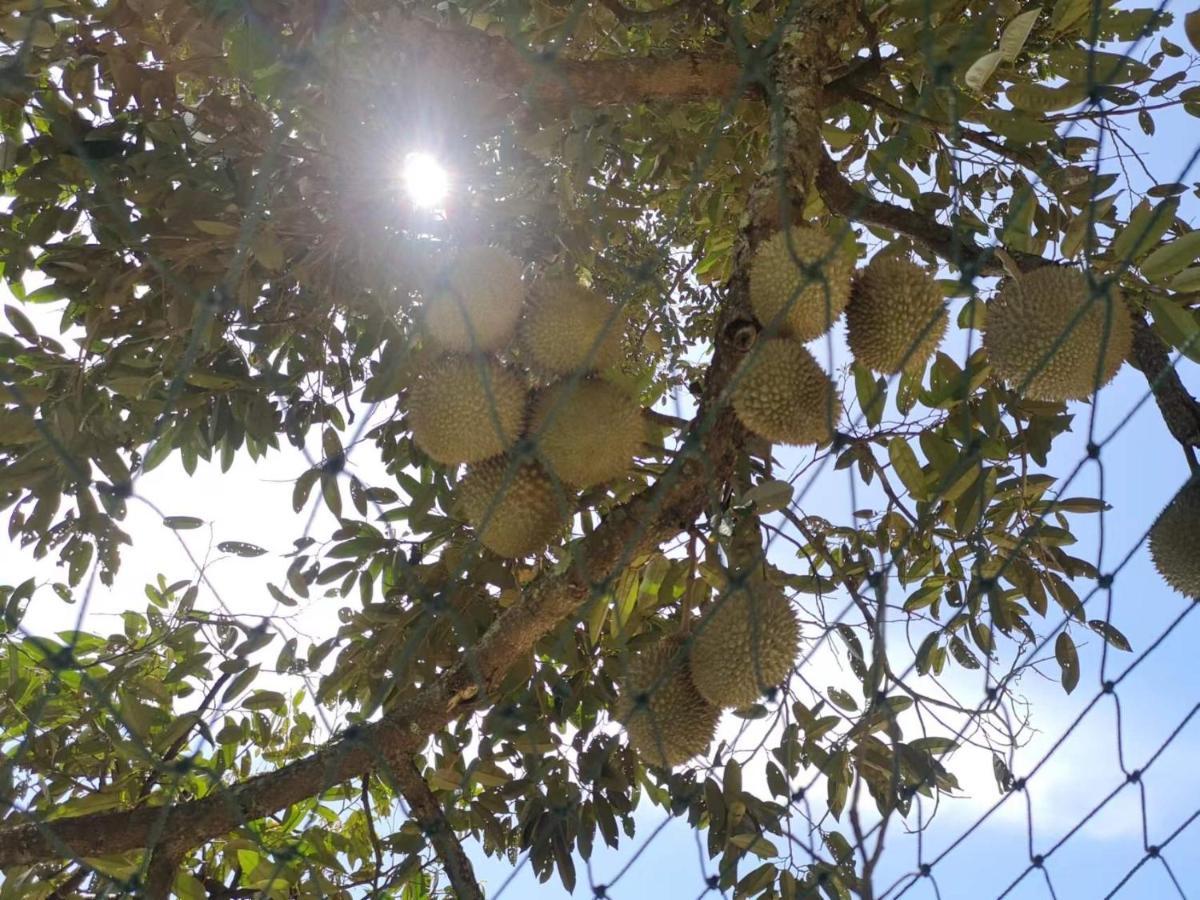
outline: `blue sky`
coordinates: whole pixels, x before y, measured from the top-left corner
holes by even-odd
[[[1098,693],[1103,678],[1115,679],[1190,605],[1159,580],[1143,547],[1118,574],[1112,592],[1111,620],[1133,643],[1133,654],[1109,653],[1101,674],[1101,642],[1093,634],[1081,648],[1083,677],[1073,696],[1066,697],[1056,683],[1054,663],[1044,667],[1050,678],[1027,675],[1018,688],[1031,704],[1033,740],[1016,755],[1015,773],[1026,773],[1053,748],[1048,761],[1031,780],[1028,795],[1015,795],[931,870],[942,898],[998,896],[1028,864],[1030,851],[1043,853],[1087,817],[1087,823],[1048,859],[1047,869],[1057,897],[1104,897],[1143,856],[1143,812],[1150,843],[1160,843],[1200,807],[1200,715],[1180,730],[1138,786],[1129,786],[1099,814],[1089,818],[1088,811],[1124,779],[1118,760],[1123,756],[1127,770],[1144,766],[1200,702],[1200,612],[1189,616],[1119,686],[1120,728],[1113,698],[1103,697],[1060,747],[1055,742]],[[271,608],[263,590],[247,591],[243,585],[279,579],[284,565],[275,553],[286,552],[304,522],[289,511],[292,481],[308,464],[296,453],[281,453],[258,467],[240,460],[227,475],[210,465],[188,479],[172,459],[139,483],[139,493],[169,515],[197,515],[213,524],[212,541],[247,539],[274,551],[260,560],[228,559],[209,571],[222,603],[238,614],[259,614]],[[1097,465],[1086,465],[1067,494],[1103,496],[1114,507],[1105,517],[1104,572],[1112,569],[1137,542],[1188,474],[1183,454],[1167,433],[1139,373],[1126,366],[1095,407],[1096,434],[1103,437],[1135,410],[1102,451],[1103,490]],[[690,897],[700,894],[713,863],[700,858],[695,834],[681,821],[664,822],[662,810],[642,807],[635,838],[615,852],[599,845],[591,864],[596,882],[611,885],[610,897]],[[142,605],[141,584],[161,571],[169,580],[191,576],[195,567],[152,510],[134,500],[129,527],[136,543],[115,588],[92,596],[85,624],[103,633],[118,609]],[[922,860],[933,861],[999,799],[984,757],[964,754],[950,761],[970,795],[943,805],[923,840]],[[1198,173],[1182,171],[1198,140],[1196,121],[1178,110],[1157,113],[1157,135],[1149,140],[1135,126],[1124,132],[1160,181],[1195,181]],[[1200,892],[1200,826],[1199,822],[1177,838],[1164,854],[1185,892]],[[847,472],[823,473],[805,500],[806,511],[835,519],[850,510]],[[893,825],[878,882],[883,886],[917,866],[917,839]],[[1058,442],[1048,471],[1063,476],[1082,458],[1092,406],[1076,405],[1075,431]],[[62,630],[78,611],[44,592],[26,624],[36,631]],[[1162,864],[1151,860],[1119,897],[1175,896]],[[335,627],[338,601],[330,599],[279,628],[316,635]],[[527,865],[516,872],[505,896],[568,897],[555,880],[540,886]],[[52,570],[0,541],[8,582],[17,583],[30,571],[46,575]],[[476,855],[479,875],[492,896],[513,872],[512,866]],[[1099,520],[1078,518],[1076,555],[1096,559]],[[1035,871],[1008,897],[1050,898],[1046,880]],[[195,555],[204,556],[209,535],[195,531],[183,537]],[[1200,372],[1186,361],[1181,370],[1193,393],[1200,394]],[[1196,198],[1188,193],[1181,216],[1200,225]],[[981,687],[957,676],[962,697],[981,696]],[[935,897],[934,883],[921,882],[906,897]],[[576,896],[589,896],[586,867],[580,862]],[[1088,602],[1092,617],[1104,618],[1105,594]],[[820,660],[822,674],[837,677],[836,661]],[[313,534],[328,533],[330,522],[321,514]]]

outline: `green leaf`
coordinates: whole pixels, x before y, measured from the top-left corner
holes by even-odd
[[[1200,231],[1195,231],[1184,235],[1159,247],[1149,254],[1140,266],[1143,275],[1149,280],[1160,281],[1179,272],[1200,257]]]
[[[1004,57],[1004,52],[997,50],[988,53],[980,57],[969,67],[964,76],[964,81],[966,85],[975,91],[980,92]]]
[[[1090,628],[1102,637],[1110,645],[1122,651],[1131,652],[1132,648],[1130,642],[1120,631],[1110,624],[1102,620],[1092,620],[1088,622]]]
[[[221,703],[228,703],[241,694],[256,678],[261,667],[260,664],[254,664],[244,669],[236,675],[226,688],[221,697]]]
[[[207,220],[193,220],[193,223],[197,229],[204,233],[216,236],[227,237],[233,236],[239,233],[240,227],[217,221]]]
[[[787,508],[791,501],[794,489],[791,483],[781,480],[766,480],[754,485],[743,497],[744,502],[754,502],[757,513],[763,514],[774,512]]]
[[[176,875],[173,887],[176,894],[183,900],[204,900],[208,897],[208,893],[203,883],[189,872],[181,871]]]
[[[1109,257],[1121,263],[1137,262],[1154,247],[1172,224],[1180,205],[1180,198],[1169,198],[1152,207],[1145,199],[1135,208],[1126,227],[1120,231],[1110,245],[1108,253]]]
[[[7,304],[4,311],[7,318],[20,336],[31,343],[38,343],[38,334],[30,319],[18,308]]]
[[[855,361],[852,368],[859,405],[863,411],[868,426],[875,427],[880,424],[886,404],[887,392],[887,384],[886,379],[876,377],[864,366]]]
[[[297,480],[293,491],[292,500],[293,510],[298,513],[304,509],[312,489],[321,473],[321,468],[312,468],[303,473]]]
[[[230,553],[240,557],[252,558],[266,554],[266,550],[256,545],[244,542],[236,541],[225,541],[218,543],[217,548],[220,552]]]
[[[204,521],[196,517],[186,516],[167,516],[162,519],[164,525],[169,528],[175,530],[186,530],[198,528],[204,526]]]
[[[831,686],[827,690],[827,694],[830,700],[838,707],[846,711],[857,711],[858,705],[853,696],[847,692]]]
[[[1061,672],[1061,683],[1068,694],[1074,690],[1078,683],[1080,675],[1080,666],[1076,647],[1070,636],[1065,632],[1061,632],[1058,636],[1055,643],[1055,657],[1059,664]]]
[[[1008,61],[1015,61],[1023,48],[1042,10],[1039,7],[1017,15],[1005,28],[999,42],[999,47],[1004,59]]]
[[[1188,40],[1196,51],[1200,53],[1200,10],[1196,10],[1185,15],[1184,20],[1184,28],[1186,36]]]
[[[904,438],[898,437],[892,439],[888,444],[889,459],[896,474],[913,497],[919,500],[927,499],[930,492],[928,481],[912,449]]]
[[[242,707],[249,709],[267,709],[287,706],[286,698],[281,692],[270,690],[257,690],[242,702]]]
[[[1200,361],[1200,327],[1195,312],[1185,308],[1169,299],[1156,294],[1147,294],[1145,300],[1152,315],[1156,329],[1168,343],[1195,361]]]

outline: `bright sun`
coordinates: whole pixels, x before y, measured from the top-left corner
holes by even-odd
[[[406,191],[412,203],[419,208],[435,208],[442,202],[448,193],[449,185],[448,173],[434,157],[424,152],[410,152],[405,158],[402,174]]]

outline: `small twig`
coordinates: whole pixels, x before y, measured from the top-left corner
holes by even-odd
[[[370,775],[365,773],[362,778],[361,794],[363,807],[369,839],[374,853],[375,865],[372,875],[372,888],[373,894],[378,894],[379,890],[378,880],[383,868],[382,850],[375,826],[369,797]]]

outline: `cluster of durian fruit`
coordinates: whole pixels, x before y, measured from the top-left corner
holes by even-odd
[[[498,248],[479,246],[459,249],[424,293],[421,313],[424,338],[434,357],[411,386],[406,396],[407,423],[415,443],[431,459],[448,466],[467,465],[455,491],[458,513],[475,528],[480,543],[501,557],[516,558],[538,552],[559,535],[574,513],[575,491],[594,487],[627,475],[647,432],[637,398],[604,373],[615,374],[623,356],[621,312],[604,297],[568,278],[547,278],[527,285],[519,262]]]
[[[806,224],[781,231],[761,243],[751,260],[749,280],[750,303],[765,332],[735,375],[731,404],[745,428],[770,442],[793,445],[821,444],[831,439],[840,419],[840,401],[835,384],[804,344],[826,333],[844,312],[848,346],[856,362],[879,375],[920,374],[946,334],[948,315],[944,294],[931,275],[908,259],[879,253],[864,268],[856,270],[854,256],[836,235],[846,231],[835,223],[828,229]],[[982,340],[994,373],[1027,398],[1051,402],[1086,399],[1113,378],[1132,347],[1132,323],[1115,284],[1093,282],[1078,268],[1048,266],[1009,279],[987,306]]]
[[[799,649],[799,624],[784,592],[756,578],[721,593],[693,630],[683,631],[660,639],[632,655],[620,680],[616,715],[627,731],[630,743],[648,765],[672,767],[708,751],[723,709],[747,708],[789,677]]]
[[[948,315],[942,290],[924,270],[905,258],[878,254],[863,270],[856,270],[854,257],[835,232],[813,225],[800,225],[775,234],[759,245],[750,263],[749,290],[751,305],[765,332],[736,372],[730,401],[744,427],[770,442],[792,445],[820,444],[831,440],[841,417],[841,401],[833,381],[804,344],[828,332],[844,311],[850,350],[860,364],[882,375],[921,370],[938,346],[947,328]]]

